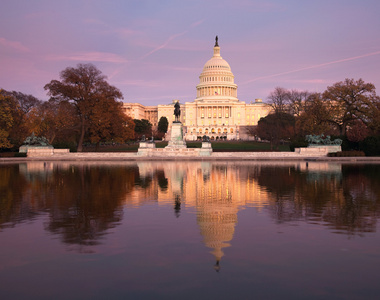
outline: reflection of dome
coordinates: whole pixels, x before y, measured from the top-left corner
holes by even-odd
[[[203,100],[203,98],[208,98],[212,97],[213,101],[218,100],[237,100],[237,86],[234,82],[234,76],[231,70],[230,66],[227,61],[223,59],[220,55],[220,48],[216,41],[213,51],[214,51],[213,57],[207,61],[203,68],[203,70],[199,77],[201,82],[197,86],[197,100]]]
[[[229,247],[234,234],[235,226],[237,222],[237,213],[238,209],[234,206],[226,205],[217,202],[215,203],[208,203],[207,207],[198,207],[197,217],[197,221],[206,246],[213,249],[212,253],[217,261],[219,262],[224,254],[221,248]]]

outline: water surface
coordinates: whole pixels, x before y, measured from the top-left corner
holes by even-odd
[[[246,162],[164,162],[113,163],[74,163],[37,162],[0,165],[0,299],[231,299],[378,299],[380,292],[380,241],[378,220],[380,215],[380,165],[372,165],[301,162],[268,163]]]

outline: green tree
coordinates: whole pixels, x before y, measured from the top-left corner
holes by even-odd
[[[148,136],[150,136],[152,133],[152,125],[149,121],[149,120],[144,119],[138,120],[140,119],[134,119],[135,127],[134,129],[135,133],[135,138],[136,138],[140,139],[143,135]]]
[[[91,116],[93,113],[94,109],[104,112],[104,110],[99,109],[98,105],[101,105],[102,101],[106,99],[111,101],[115,101],[118,99],[122,99],[122,94],[117,88],[108,84],[104,75],[92,64],[78,64],[76,68],[69,67],[62,71],[60,74],[61,81],[53,80],[44,87],[50,96],[54,97],[60,101],[68,101],[74,104],[78,116],[80,121],[79,130],[79,135],[77,151],[81,152],[83,148],[83,143],[85,136],[91,125]]]
[[[369,124],[371,111],[374,107],[374,104],[378,98],[375,91],[375,86],[370,83],[366,83],[361,79],[355,81],[354,79],[345,79],[345,81],[336,83],[332,86],[328,87],[322,96],[325,102],[326,107],[331,113],[327,121],[334,125],[339,129],[340,135],[346,135],[347,128],[352,125],[353,125],[355,120],[361,120],[365,124]]]
[[[159,121],[158,124],[158,131],[162,133],[166,133],[167,132],[169,123],[167,118],[163,116],[162,116]]]
[[[288,140],[294,137],[295,133],[295,117],[289,114],[281,112],[270,114],[265,117],[260,119],[257,126],[256,131],[258,136],[262,139],[270,141],[272,151],[274,148],[278,149],[279,144],[284,140]]]

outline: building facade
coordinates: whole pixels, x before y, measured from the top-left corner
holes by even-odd
[[[199,83],[196,87],[197,91],[196,97],[194,101],[181,104],[181,121],[185,128],[185,139],[189,141],[196,140],[205,135],[210,137],[211,140],[222,139],[232,140],[243,139],[248,139],[247,127],[256,125],[259,119],[266,116],[271,110],[271,106],[267,104],[263,103],[261,99],[256,99],[255,102],[247,104],[237,98],[237,86],[234,81],[234,76],[227,61],[222,58],[220,54],[220,49],[217,40],[213,49],[213,56],[205,64],[199,78]],[[146,106],[136,103],[124,103],[125,112],[134,119],[148,119],[155,128],[161,117],[166,117],[169,122],[169,131],[171,123],[174,121],[174,103],[180,100],[173,100],[173,103],[166,105],[150,106]]]

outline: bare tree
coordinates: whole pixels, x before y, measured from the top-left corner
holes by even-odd
[[[281,87],[277,87],[269,94],[268,98],[269,102],[273,109],[275,113],[281,113],[288,112],[289,108],[288,106],[289,102],[289,91],[286,89]]]
[[[305,109],[305,104],[311,94],[307,91],[301,91],[294,89],[293,89],[288,93],[289,113],[291,114],[298,117]]]

